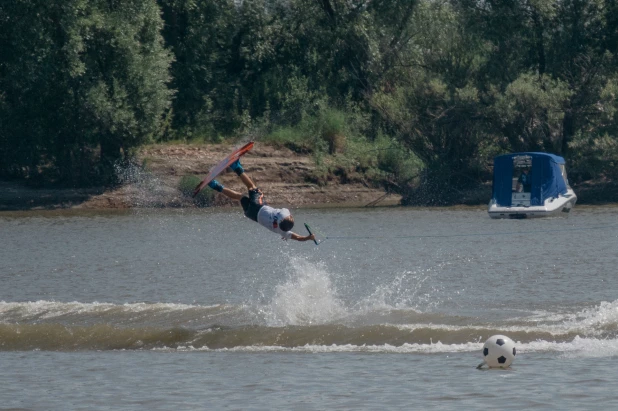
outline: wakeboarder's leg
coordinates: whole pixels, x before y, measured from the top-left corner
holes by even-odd
[[[242,182],[244,183],[248,190],[252,190],[257,188],[256,186],[249,176],[245,173],[244,173],[239,176]]]
[[[248,196],[246,195],[240,196],[239,200],[245,215],[252,220],[257,222],[257,212],[262,204],[263,206],[263,196],[260,190],[255,185],[249,176],[245,173],[239,159],[230,165],[230,167],[239,177],[248,190]]]
[[[256,187],[256,186],[252,180],[244,171],[244,169],[241,164],[239,159],[233,163],[230,167],[239,177],[248,190],[252,190],[258,187]]]
[[[239,177],[248,190],[252,190],[257,188],[251,178],[245,173],[243,168],[239,160],[236,160],[230,167]],[[225,196],[234,200],[240,200],[244,195],[240,193],[225,187],[220,183],[216,180],[213,180],[207,185],[212,189],[221,193],[225,195]]]
[[[221,193],[227,197],[232,199],[235,200],[239,200],[244,196],[240,193],[225,187],[220,183],[216,180],[212,180],[208,185],[212,189]]]

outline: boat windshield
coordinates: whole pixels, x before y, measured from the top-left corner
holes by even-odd
[[[561,174],[567,187],[570,187],[568,180],[566,168],[565,169],[565,164],[561,164],[559,165],[561,172]]]

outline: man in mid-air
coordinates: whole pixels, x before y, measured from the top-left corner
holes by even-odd
[[[301,241],[315,240],[315,235],[311,234],[306,236],[299,235],[291,231],[294,225],[294,219],[290,212],[287,208],[277,209],[266,205],[264,201],[264,197],[262,192],[245,172],[239,160],[236,160],[230,167],[240,178],[249,191],[247,196],[225,187],[216,180],[212,180],[208,185],[210,188],[223,194],[229,198],[240,201],[242,207],[244,211],[245,216],[265,227],[271,231],[280,235],[286,240],[291,239]]]

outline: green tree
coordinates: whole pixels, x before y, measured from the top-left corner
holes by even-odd
[[[415,13],[411,24],[416,28],[416,34],[381,84],[381,88],[372,95],[371,104],[381,115],[388,130],[396,135],[399,141],[414,152],[425,164],[425,172],[420,182],[420,192],[412,184],[404,189],[405,201],[420,201],[433,204],[454,201],[458,194],[456,188],[469,187],[479,182],[478,170],[482,161],[479,153],[488,130],[487,114],[477,85],[479,76],[487,57],[487,46],[467,32],[455,10],[447,4],[431,3],[421,3]]]
[[[508,144],[503,148],[517,151],[536,151],[561,152],[562,130],[565,109],[569,103],[572,93],[567,84],[546,75],[541,76],[537,74],[524,73],[508,85],[503,93],[497,93],[492,107],[494,124],[508,140]]]
[[[159,0],[165,24],[162,31],[166,44],[174,54],[175,60],[171,65],[172,82],[173,88],[177,90],[177,95],[173,102],[174,128],[182,137],[192,137],[196,134],[215,134],[232,130],[237,124],[235,113],[234,100],[236,93],[230,82],[229,66],[232,59],[232,41],[236,27],[236,8],[233,0],[209,1],[181,0]]]
[[[514,144],[510,149],[536,149],[541,148],[567,155],[570,141],[579,132],[592,126],[601,113],[598,107],[601,100],[601,93],[616,70],[615,58],[618,21],[614,13],[617,9],[615,0],[568,0],[557,2],[550,0],[520,0],[514,1],[488,0],[479,3],[471,0],[453,0],[452,2],[465,20],[467,28],[475,37],[487,41],[492,47],[482,71],[484,76],[481,91],[487,95],[489,105],[495,102],[499,107],[494,112],[499,114],[497,124]],[[505,100],[513,100],[518,90],[523,92],[525,83],[527,98],[534,98],[537,111],[521,106],[516,123],[508,123],[511,127],[504,127],[503,117]],[[535,123],[535,134],[542,139],[530,138],[530,126]],[[555,124],[556,116],[560,116],[560,125]],[[514,134],[521,134],[520,139]]]
[[[2,143],[2,173],[38,175],[42,166],[56,171],[59,180],[74,183],[87,183],[94,174],[109,176],[112,163],[130,150],[153,137],[158,131],[172,94],[168,86],[171,56],[164,48],[160,33],[162,23],[155,0],[97,1],[71,0],[56,2],[40,0],[17,0],[0,4],[0,39],[4,48],[0,58],[0,87],[3,91],[1,121],[3,126],[0,132]],[[95,159],[100,159],[101,167],[92,168]]]
[[[616,33],[616,25],[611,21],[616,18],[603,13],[614,1],[596,0],[591,1],[575,0],[567,0],[559,4],[549,49],[548,68],[555,77],[567,83],[572,93],[565,110],[560,152],[567,153],[569,144],[575,135],[581,130],[589,128],[602,114],[598,109],[602,91],[606,87],[609,80],[616,71],[615,61],[611,53],[607,39]]]

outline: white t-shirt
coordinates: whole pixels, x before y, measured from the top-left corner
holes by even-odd
[[[293,236],[291,231],[284,232],[279,228],[279,224],[282,220],[290,215],[290,211],[286,208],[278,209],[265,205],[261,207],[258,213],[257,220],[258,218],[258,223],[275,233],[281,235],[283,239],[288,240]]]

